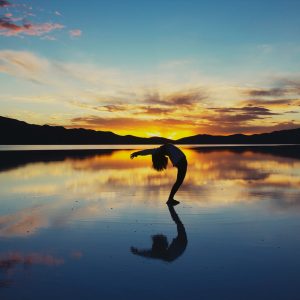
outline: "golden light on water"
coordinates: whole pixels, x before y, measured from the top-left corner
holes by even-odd
[[[104,217],[113,208],[122,215],[122,211],[126,211],[130,205],[139,206],[145,202],[152,207],[165,202],[176,177],[176,170],[170,163],[167,170],[159,173],[151,168],[151,157],[147,156],[130,160],[130,153],[134,150],[114,150],[104,154],[77,158],[71,157],[59,162],[34,163],[0,173],[1,186],[0,199],[14,198],[15,205],[11,212],[0,216],[0,236],[19,236],[37,233],[39,229],[54,226],[73,220],[78,220]],[[293,191],[300,188],[300,162],[296,160],[251,152],[235,153],[231,151],[216,151],[204,152],[188,149],[183,149],[189,162],[187,175],[183,185],[178,193],[178,199],[187,204],[195,206],[215,208],[241,202],[253,203],[272,197],[272,191],[281,188],[283,207],[293,204],[298,205]],[[24,207],[22,203],[22,198],[31,199]],[[298,172],[291,171],[291,166]]]

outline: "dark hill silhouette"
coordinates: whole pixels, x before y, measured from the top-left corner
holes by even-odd
[[[67,144],[161,144],[173,141],[164,138],[156,137],[146,138],[136,137],[131,135],[121,136],[109,131],[97,131],[78,128],[80,129],[67,129],[61,126],[37,125],[28,124],[28,123],[5,117],[0,117],[0,144],[18,144],[22,145],[27,144],[52,144],[56,145]]]
[[[210,135],[202,134],[197,135],[180,139],[176,141],[179,144],[300,144],[300,128],[296,129],[284,130],[280,131],[276,131],[269,133],[255,134],[251,135],[237,134],[226,136],[214,136]]]
[[[258,134],[250,135],[238,134],[226,136],[214,136],[205,134],[201,134],[176,140],[172,140],[160,137],[143,138],[130,135],[122,136],[109,131],[97,131],[80,128],[76,129],[67,129],[61,126],[37,125],[29,124],[25,122],[5,117],[0,117],[0,144],[18,144],[22,145],[39,144],[54,144],[58,145],[69,144],[131,144],[163,144],[169,142],[179,144],[300,144],[300,128],[288,130],[276,131],[269,133]]]

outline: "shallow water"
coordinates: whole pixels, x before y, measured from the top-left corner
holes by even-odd
[[[300,279],[300,159],[286,151],[285,155],[271,151],[223,149],[185,149],[189,164],[187,177],[176,197],[181,203],[173,209],[166,206],[165,202],[176,176],[176,169],[170,166],[166,172],[158,173],[152,170],[149,156],[129,160],[130,150],[104,150],[98,153],[56,153],[40,155],[39,151],[26,156],[22,153],[6,158],[0,165],[0,299],[208,299],[298,299]]]

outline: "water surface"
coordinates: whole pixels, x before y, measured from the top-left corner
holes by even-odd
[[[176,169],[170,166],[166,172],[158,173],[152,169],[149,156],[129,160],[131,150],[121,149],[103,149],[96,152],[91,151],[19,152],[1,155],[0,178],[0,299],[150,299],[244,299],[298,299],[298,288],[300,281],[300,214],[300,160],[294,151],[229,148],[223,147],[219,149],[183,148],[189,162],[187,177],[176,198],[182,203],[173,209],[165,205],[171,187],[176,177]]]

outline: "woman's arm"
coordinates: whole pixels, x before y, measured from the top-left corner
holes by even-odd
[[[133,159],[134,157],[141,156],[152,155],[153,153],[156,149],[155,148],[153,149],[147,149],[135,152],[131,154],[130,158]]]

